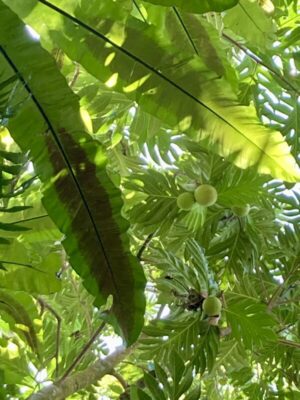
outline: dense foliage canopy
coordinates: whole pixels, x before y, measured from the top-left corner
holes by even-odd
[[[181,400],[300,399],[300,288],[300,212],[300,155],[300,4],[293,0],[0,0],[0,399],[58,400],[62,399]]]

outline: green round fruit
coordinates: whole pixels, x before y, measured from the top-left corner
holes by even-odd
[[[216,190],[213,186],[206,184],[205,184],[198,186],[194,193],[195,198],[196,200],[201,206],[206,207],[213,205],[217,200],[218,195]]]
[[[222,304],[220,300],[216,297],[215,296],[211,296],[209,297],[208,297],[203,301],[202,308],[205,314],[210,317],[217,316],[219,316],[222,308]]]
[[[177,206],[181,209],[187,211],[191,209],[195,202],[195,199],[193,193],[189,192],[183,192],[185,193],[181,193],[177,198]]]
[[[233,213],[237,216],[239,217],[243,217],[247,216],[250,210],[250,206],[251,205],[247,204],[244,206],[233,206],[232,209]]]

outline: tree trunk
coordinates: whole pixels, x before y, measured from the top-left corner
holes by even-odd
[[[97,361],[83,371],[72,374],[64,379],[43,388],[38,392],[30,396],[27,400],[63,400],[82,389],[87,387],[92,384],[94,384],[105,375],[111,372],[116,365],[132,352],[134,347],[131,347],[126,349],[122,348],[117,349],[115,352],[103,359]]]

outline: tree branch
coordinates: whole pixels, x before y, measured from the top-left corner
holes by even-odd
[[[122,347],[116,350],[115,352],[108,356],[103,360],[99,360],[84,370],[67,377],[63,380],[45,387],[38,392],[30,396],[27,400],[63,400],[82,389],[94,384],[104,376],[111,373],[116,365],[117,365],[134,350],[134,346],[126,349]]]

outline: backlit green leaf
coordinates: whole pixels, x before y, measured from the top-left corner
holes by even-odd
[[[273,23],[271,17],[266,14],[256,1],[252,2],[248,0],[240,0],[236,6],[227,12],[224,21],[225,27],[247,40],[250,45],[263,49],[271,42],[270,39],[274,33]]]

